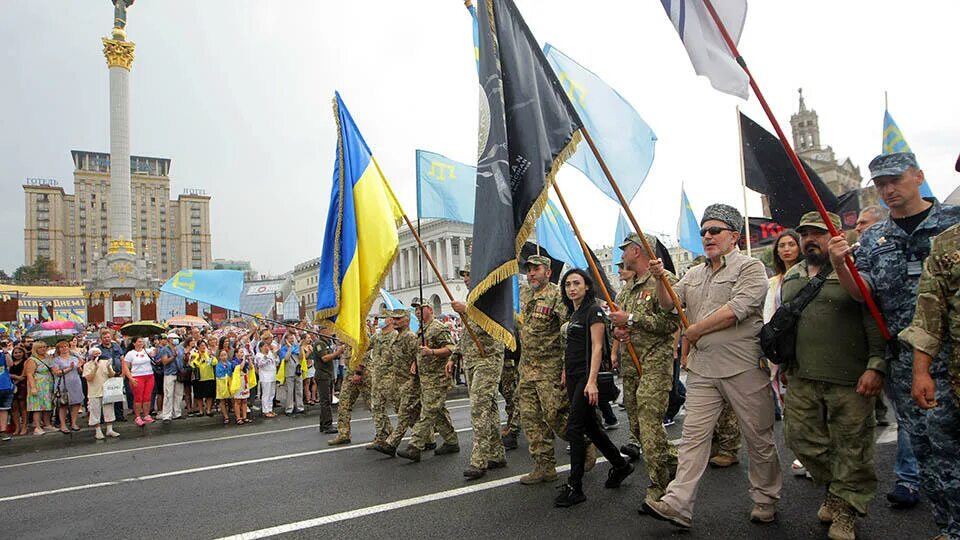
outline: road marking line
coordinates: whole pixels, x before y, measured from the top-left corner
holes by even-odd
[[[317,425],[310,425],[262,431],[203,439],[196,439],[185,441],[133,448],[115,450],[71,456],[0,465],[0,470],[8,468],[19,467],[82,459],[166,448],[182,446],[202,443],[215,442],[287,432],[309,429],[317,429]],[[351,420],[351,424],[358,422],[372,421],[373,417],[365,417]],[[449,410],[456,410],[470,407],[470,405],[461,405],[447,408]],[[389,418],[395,418],[396,414],[391,414]],[[459,399],[449,401],[463,401]]]
[[[67,492],[80,491],[104,487],[108,487],[133,482],[138,482],[184,475],[216,470],[304,457],[367,447],[369,442],[350,445],[267,457],[213,465],[127,478],[111,481],[60,488],[4,497],[0,498],[0,503],[5,502],[34,498]],[[472,431],[472,427],[454,430],[458,433]],[[412,437],[405,437],[401,440],[408,440]]]

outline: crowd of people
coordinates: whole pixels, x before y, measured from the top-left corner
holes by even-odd
[[[320,430],[334,435],[329,446],[351,444],[351,410],[360,399],[369,403],[376,431],[370,449],[419,463],[430,449],[435,456],[460,452],[460,442],[446,405],[447,394],[461,372],[469,391],[473,440],[464,477],[471,481],[505,465],[522,429],[534,467],[518,481],[525,485],[558,481],[555,439],[567,442],[572,466],[553,504],[565,508],[587,500],[583,479],[602,454],[609,463],[604,488],[619,488],[642,458],[647,477],[640,495],[640,513],[691,529],[698,485],[707,468],[736,465],[741,439],[747,444],[752,521],[759,524],[775,521],[783,489],[783,470],[774,436],[774,422],[783,418],[786,445],[794,458],[790,471],[808,476],[824,498],[810,516],[828,525],[829,539],[855,539],[855,521],[866,514],[880,483],[874,462],[875,426],[886,421],[882,395],[886,394],[898,422],[896,486],[886,497],[895,509],[912,509],[922,492],[929,500],[941,539],[960,539],[960,409],[960,356],[953,345],[960,336],[960,209],[920,197],[923,174],[912,153],[878,156],[870,164],[871,177],[888,209],[864,208],[854,234],[833,236],[819,212],[805,214],[796,228],[782,232],[773,245],[773,269],[738,249],[744,218],[725,203],[708,206],[699,226],[706,258],[678,279],[643,249],[657,239],[632,234],[622,241],[621,288],[613,303],[604,300],[591,272],[572,268],[555,283],[549,258],[537,254],[524,260],[516,352],[508,349],[471,318],[463,301],[451,303],[459,318],[434,316],[432,305],[413,305],[421,329],[414,334],[408,309],[385,311],[368,321],[368,345],[356,350],[325,328],[254,329],[217,335],[194,328],[155,337],[122,340],[105,328],[89,346],[80,338],[57,343],[52,351],[43,342],[3,342],[6,371],[0,371],[0,427],[5,434],[10,409],[15,434],[76,430],[83,407],[99,438],[117,435],[111,425],[130,413],[138,426],[187,416],[220,415],[224,423],[252,423],[256,411],[267,417],[302,414],[307,406],[320,407]],[[619,369],[631,441],[617,449],[604,430],[617,425],[610,407],[612,369]],[[790,340],[789,354],[773,358],[762,349],[760,336],[781,314],[794,315],[789,331],[775,337]],[[679,446],[669,444],[666,431],[680,403],[686,410]],[[887,342],[865,299],[872,296],[893,339]],[[127,406],[106,386],[122,376]],[[501,419],[497,394],[505,398],[507,419]],[[847,265],[852,260],[863,279],[859,283]],[[338,385],[339,404],[334,418],[331,403]],[[835,230],[841,230],[839,217],[827,214]],[[460,273],[470,286],[470,262]],[[409,430],[413,436],[404,448],[399,445]]]

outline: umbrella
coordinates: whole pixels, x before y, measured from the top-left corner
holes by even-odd
[[[190,315],[182,315],[178,316],[172,317],[166,321],[168,326],[198,327],[209,327],[210,325],[203,319],[199,317]]]
[[[166,333],[167,328],[165,325],[151,320],[145,320],[126,324],[120,329],[120,333],[125,336],[138,337],[147,337]]]
[[[83,325],[72,321],[48,321],[31,326],[25,334],[35,340],[39,340],[49,344],[54,344],[61,340],[67,340],[78,334],[84,330]]]

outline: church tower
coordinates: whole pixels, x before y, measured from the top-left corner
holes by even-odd
[[[820,149],[820,136],[818,120],[818,114],[813,110],[806,109],[801,87],[798,91],[799,95],[799,110],[796,114],[792,115],[790,121],[792,129],[794,149],[801,155],[807,151]]]

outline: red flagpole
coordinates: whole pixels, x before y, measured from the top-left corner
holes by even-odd
[[[703,0],[705,5],[732,54],[737,62],[748,76],[750,85],[774,129],[793,166],[799,175],[804,186],[813,201],[832,237],[840,234],[827,215],[827,211],[795,152],[787,140],[780,126],[757,84],[744,59],[741,55],[710,0]],[[845,256],[845,263],[863,297],[885,340],[891,340],[891,335],[879,310],[872,296],[869,292],[851,257]]]

